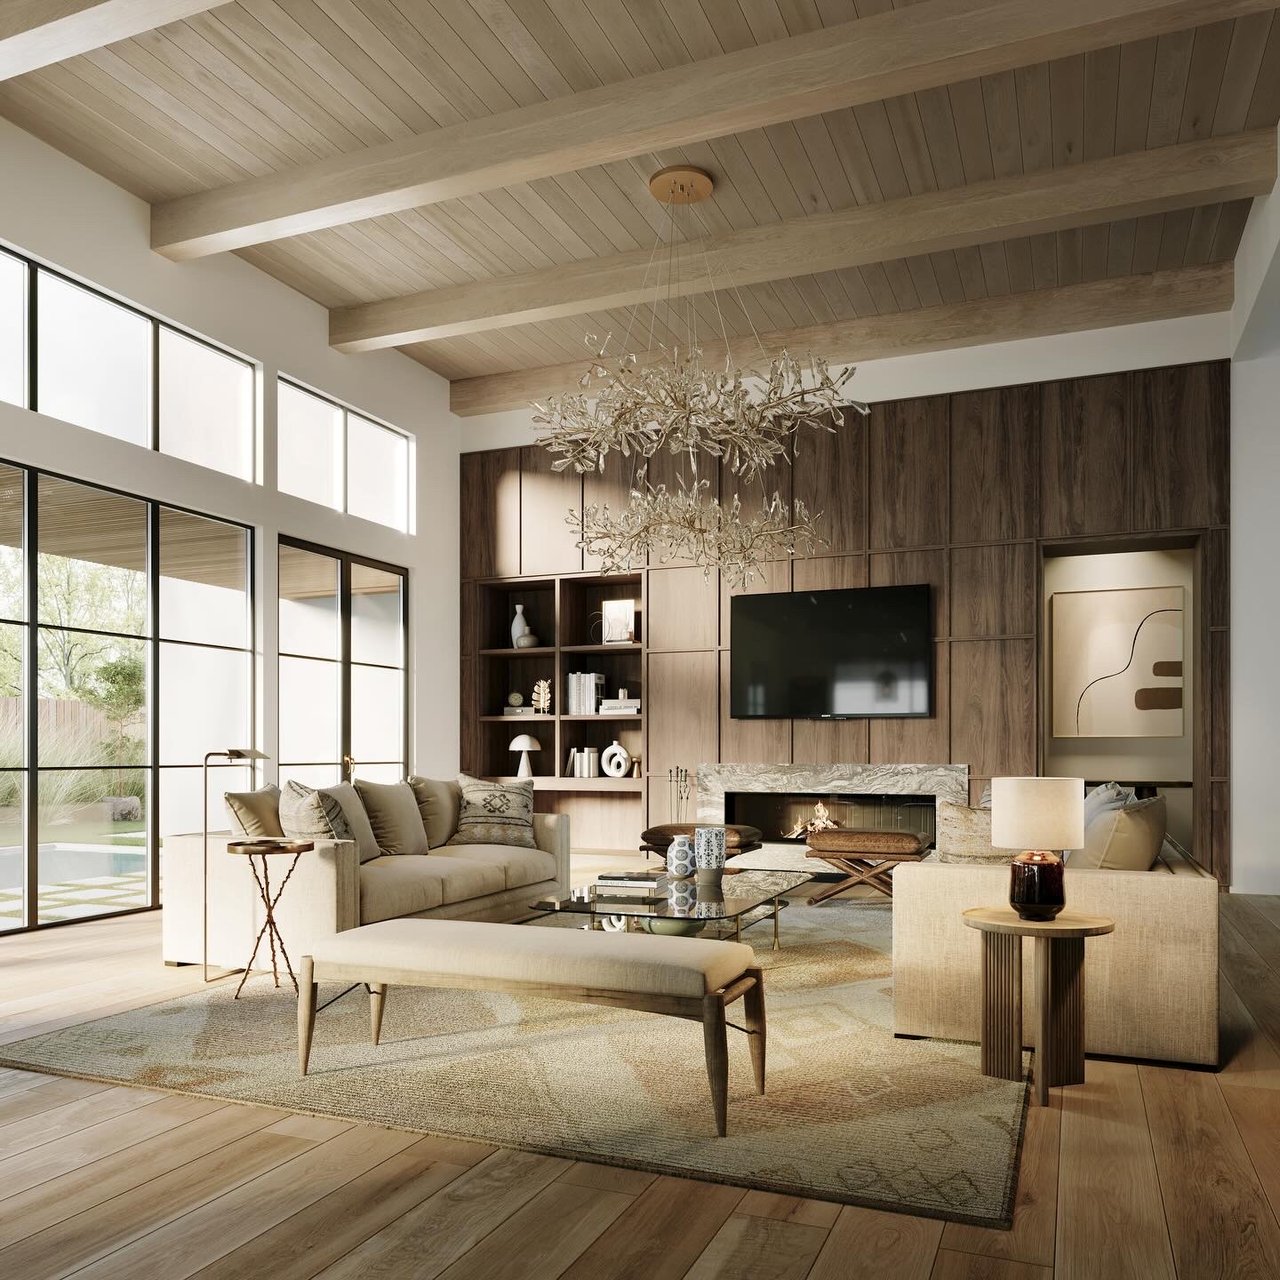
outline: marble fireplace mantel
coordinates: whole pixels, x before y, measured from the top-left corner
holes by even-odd
[[[699,822],[724,823],[726,793],[773,793],[875,795],[933,795],[936,800],[968,805],[968,765],[892,764],[824,764],[706,763],[698,765],[696,815]]]

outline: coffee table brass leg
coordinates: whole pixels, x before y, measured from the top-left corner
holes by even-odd
[[[780,950],[780,945],[779,921],[780,913],[780,903],[779,899],[775,898],[773,904],[773,950]]]

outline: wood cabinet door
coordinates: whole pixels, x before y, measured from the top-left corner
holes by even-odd
[[[869,537],[871,549],[888,549],[945,544],[947,534],[948,434],[949,397],[942,396],[873,404],[869,420],[868,477]]]
[[[461,454],[460,460],[460,564],[462,579],[519,575],[521,560],[521,517],[520,450],[503,449]]]
[[[1068,379],[1041,387],[1040,426],[1040,534],[1051,538],[1122,532],[1132,527],[1130,499],[1132,459],[1130,443],[1129,404],[1130,376],[1124,373],[1096,377]]]
[[[520,449],[521,482],[520,487],[521,572],[524,576],[576,572],[582,569],[582,553],[579,547],[583,487],[581,474],[571,468],[561,472],[552,471],[553,455],[539,445]],[[576,524],[569,524],[570,513],[576,513]]]
[[[1033,385],[960,393],[951,397],[950,419],[951,433],[951,540],[958,543],[1007,541],[1032,537],[1036,531],[1038,430],[1039,398]]]

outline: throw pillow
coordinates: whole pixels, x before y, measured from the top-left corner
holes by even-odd
[[[1133,801],[1121,808],[1108,809],[1097,815],[1085,831],[1085,848],[1073,852],[1069,864],[1072,870],[1082,869],[1149,871],[1155,863],[1163,844],[1166,830],[1166,805],[1164,797],[1158,796],[1149,799]]]
[[[358,795],[350,784],[344,783],[320,789],[311,788],[295,781],[288,781],[282,793],[280,807],[281,823],[285,834],[292,838],[314,840],[351,840],[356,844],[360,862],[364,863],[380,856],[380,850]]]
[[[407,781],[414,793],[427,836],[429,846],[433,849],[445,845],[458,827],[460,799],[457,783],[438,781],[418,776],[410,776]]]
[[[356,779],[354,786],[366,812],[378,846],[384,855],[424,855],[430,852],[426,832],[413,789],[407,783],[377,784]]]
[[[269,837],[280,838],[285,834],[280,822],[280,789],[272,784],[267,784],[257,790],[244,793],[224,792],[224,799],[233,830],[246,837]]]
[[[450,846],[481,844],[536,848],[533,831],[533,781],[529,780],[510,784],[489,783],[461,774],[458,781],[461,792],[461,804],[457,831],[447,842]]]

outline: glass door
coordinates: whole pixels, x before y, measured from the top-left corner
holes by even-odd
[[[406,667],[407,579],[406,570],[305,543],[281,538],[279,549],[279,759],[281,778],[319,787],[356,776],[378,782],[398,781],[407,771],[408,696]]]

